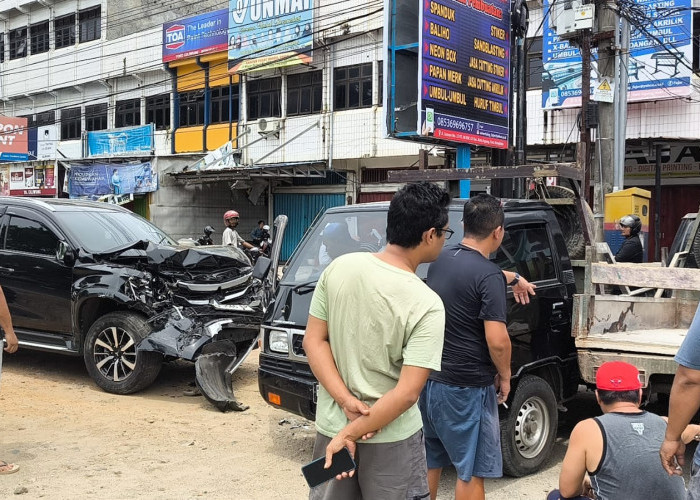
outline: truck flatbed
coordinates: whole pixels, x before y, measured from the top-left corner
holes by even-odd
[[[613,351],[621,351],[629,353],[638,353],[674,356],[686,335],[688,329],[680,329],[662,328],[660,329],[638,330],[590,334],[586,337],[576,339],[576,346],[581,349]]]

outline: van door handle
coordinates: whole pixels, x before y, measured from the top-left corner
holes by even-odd
[[[14,269],[5,267],[0,267],[0,273],[13,273],[14,271]]]

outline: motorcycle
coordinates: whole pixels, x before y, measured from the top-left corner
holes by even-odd
[[[210,235],[216,231],[212,226],[206,226],[204,229],[204,234],[197,239],[197,244],[202,246],[209,245],[214,245],[214,242]]]
[[[264,224],[263,229],[262,237],[259,239],[255,239],[250,242],[255,246],[255,251],[245,250],[254,265],[260,255],[262,255],[269,258],[272,246],[272,238],[269,232],[269,226]]]

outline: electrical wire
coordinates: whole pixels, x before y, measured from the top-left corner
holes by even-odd
[[[371,4],[382,5],[381,0],[371,0],[368,4],[359,8],[355,6],[348,7],[347,9],[335,10],[323,16],[316,16],[313,22],[317,25],[321,22],[345,14],[349,14],[355,11],[359,11],[372,6]],[[25,73],[28,68],[34,66],[43,66],[47,64],[44,60],[26,63],[20,68],[4,71],[3,75],[11,75],[17,73]],[[79,46],[74,50],[65,54],[71,58],[78,54],[85,52],[94,51],[95,45],[92,44],[88,46]],[[102,48],[124,43],[124,36],[116,39],[103,41],[99,46]],[[345,19],[336,24],[319,28],[317,31],[312,32],[312,36],[320,33],[325,30],[331,29],[354,19]],[[136,51],[148,50],[159,47],[163,45],[162,41],[155,44],[138,47]],[[110,55],[110,57],[133,54],[135,52],[133,49],[127,49],[122,51],[118,51]],[[63,66],[70,66],[76,63],[72,60],[66,62],[52,65],[51,70]],[[142,28],[139,33],[158,28],[162,29],[163,23]],[[89,58],[81,59],[80,62],[83,63],[104,59],[102,55]],[[348,0],[338,0],[323,6],[325,8],[344,3]],[[257,22],[244,23],[237,26],[242,28],[255,25]],[[97,80],[110,77],[109,76],[93,76],[93,80]],[[156,67],[162,67],[162,63],[159,60],[157,64],[151,63]],[[213,13],[207,13],[212,15],[203,19],[212,19],[215,17]],[[64,54],[54,54],[54,57],[59,58]],[[53,50],[62,50],[62,48]],[[228,1],[225,2],[228,6]],[[12,59],[17,60],[22,58]]]
[[[125,90],[103,94],[97,97],[89,99],[69,99],[62,101],[61,105],[45,111],[55,111],[63,109],[70,106],[75,106],[80,104],[97,103],[101,103],[106,99],[126,93],[131,93],[136,89],[123,89]],[[380,13],[382,8],[350,18],[345,18],[334,25],[326,26],[313,33],[318,33],[341,26],[346,23],[361,20]],[[371,42],[366,44],[343,48],[336,50],[334,59],[338,60],[343,57],[343,52],[357,52],[362,53],[364,48],[373,49],[377,46],[375,42]],[[366,35],[366,32],[361,32],[354,35],[328,43],[323,47],[334,45]],[[140,87],[142,89],[150,87],[160,86],[170,81],[171,77],[155,82],[150,82]],[[196,82],[189,85],[179,86],[181,92],[198,89],[202,85]],[[192,70],[179,76],[184,79],[203,70],[200,68],[193,68]],[[209,66],[210,70],[225,65],[228,67],[228,60]],[[248,55],[247,58],[254,58],[255,55],[259,55],[268,49],[261,49]],[[313,47],[293,54],[287,57],[294,58],[299,53],[308,53],[312,51]],[[261,62],[261,63],[257,66],[251,67],[250,72],[268,65]],[[138,69],[142,72],[151,67],[152,63],[146,63],[144,67]],[[108,109],[114,109],[118,104],[112,106],[108,105]],[[95,117],[102,116],[102,113],[96,113]],[[160,61],[155,65],[162,68]],[[86,115],[86,118],[92,118],[93,116]],[[338,15],[337,10],[333,15]],[[351,9],[351,11],[361,9]]]

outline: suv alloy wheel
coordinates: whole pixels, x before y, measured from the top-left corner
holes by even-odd
[[[158,352],[138,351],[136,346],[152,331],[143,317],[132,312],[120,311],[107,314],[95,321],[89,330],[84,343],[84,361],[91,376],[102,389],[108,392],[118,394],[130,394],[146,388],[157,378],[162,365],[162,357]]]

